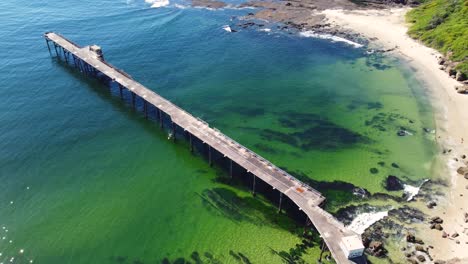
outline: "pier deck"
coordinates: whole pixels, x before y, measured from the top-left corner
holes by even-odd
[[[339,245],[343,237],[357,234],[345,228],[342,224],[321,208],[319,206],[325,199],[319,192],[285,172],[257,154],[233,140],[216,129],[211,127],[205,122],[193,116],[164,98],[132,79],[129,75],[100,59],[94,51],[90,50],[89,46],[81,47],[56,33],[50,32],[45,34],[46,41],[51,41],[57,46],[61,47],[75,58],[78,58],[116,83],[132,92],[170,117],[171,121],[189,133],[237,164],[272,187],[288,197],[307,215],[322,237],[337,263],[351,263]]]

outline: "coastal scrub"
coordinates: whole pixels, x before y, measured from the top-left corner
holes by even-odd
[[[421,40],[427,45],[436,49],[446,55],[449,59],[457,64],[456,69],[461,72],[467,77],[468,73],[468,1],[460,0],[431,0],[408,12],[406,17],[408,22],[412,23],[409,29],[408,34],[412,37]]]

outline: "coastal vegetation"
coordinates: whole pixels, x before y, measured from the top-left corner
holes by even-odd
[[[407,13],[407,21],[411,23],[408,33],[411,37],[421,40],[427,45],[440,51],[452,62],[455,70],[464,75],[464,80],[468,74],[468,1],[462,0],[428,0],[423,4]]]

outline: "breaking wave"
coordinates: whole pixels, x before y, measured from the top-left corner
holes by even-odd
[[[170,4],[169,0],[145,0],[145,2],[151,4],[151,8],[158,8],[162,7],[167,6]]]
[[[407,196],[407,201],[411,201],[419,192],[422,185],[428,181],[428,179],[426,179],[418,186],[413,186],[408,184],[404,184],[404,192]]]
[[[376,222],[382,219],[387,216],[388,216],[388,211],[382,211],[380,212],[372,212],[364,213],[357,215],[351,223],[351,224],[347,226],[347,228],[359,234],[365,233],[364,232],[364,231]]]
[[[300,32],[299,35],[303,37],[309,37],[323,39],[330,40],[333,42],[342,42],[350,45],[356,48],[360,48],[364,46],[364,45],[358,43],[341,37],[329,34],[319,34],[312,31],[303,31],[305,32]]]

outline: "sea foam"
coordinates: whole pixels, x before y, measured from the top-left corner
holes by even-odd
[[[359,234],[365,233],[364,232],[364,231],[376,222],[382,219],[387,216],[388,216],[388,211],[382,211],[380,212],[373,212],[363,213],[356,216],[356,217],[347,228]]]
[[[411,201],[419,192],[422,185],[428,181],[428,179],[426,179],[418,186],[411,186],[413,185],[404,184],[404,192],[407,196],[407,201]]]
[[[230,26],[229,25],[225,25],[224,27],[223,25],[223,29],[228,32],[232,32],[232,30]]]
[[[363,45],[341,37],[329,34],[319,34],[312,31],[303,31],[305,32],[300,32],[299,35],[303,37],[311,37],[315,38],[324,39],[330,40],[334,42],[342,42],[350,45],[356,48],[360,48],[364,46]]]
[[[151,7],[154,8],[158,8],[162,7],[167,6],[170,4],[169,0],[145,0],[145,2],[151,4]]]

